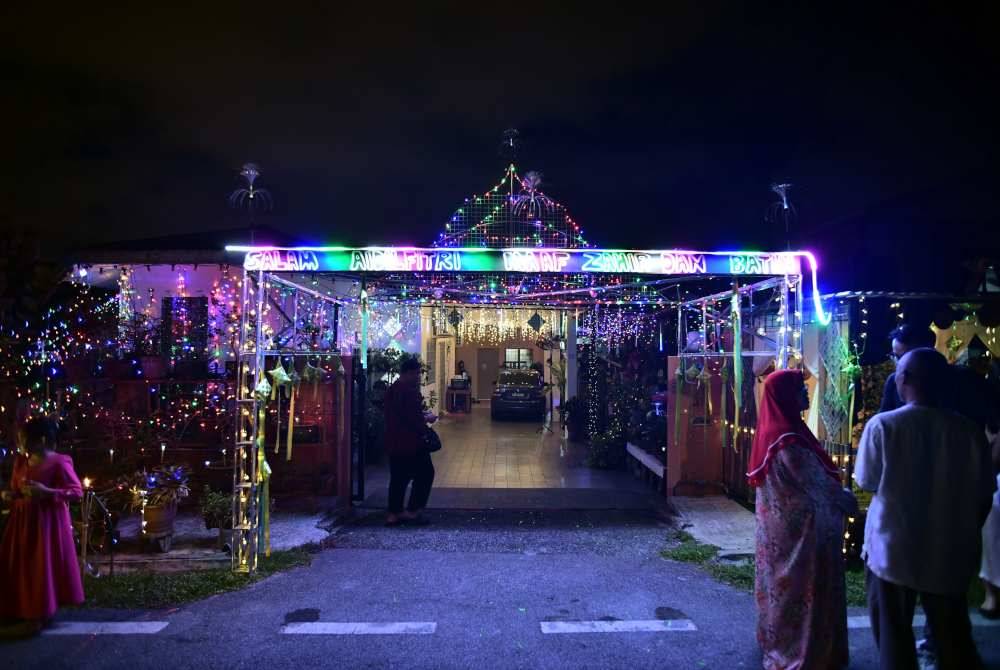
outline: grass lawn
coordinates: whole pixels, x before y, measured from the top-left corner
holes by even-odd
[[[660,552],[662,557],[672,560],[699,564],[716,580],[742,590],[752,592],[754,588],[755,566],[753,559],[737,562],[726,562],[714,560],[718,552],[718,547],[698,542],[690,534],[683,531],[676,531],[672,538],[672,545]],[[846,575],[847,601],[848,606],[865,606],[867,601],[863,571],[848,571]]]
[[[739,562],[725,562],[714,560],[718,552],[718,547],[699,542],[688,533],[676,530],[671,539],[671,546],[661,552],[661,556],[667,559],[701,565],[715,579],[739,589],[752,592],[754,588],[755,568],[753,559]],[[848,606],[863,607],[867,605],[867,595],[863,570],[847,570],[846,575],[846,596]],[[969,607],[977,607],[982,603],[984,596],[982,581],[977,577],[972,580],[967,596]]]
[[[227,568],[170,573],[138,572],[96,578],[86,577],[84,587],[86,600],[82,607],[89,608],[152,609],[168,607],[202,599],[212,595],[238,590],[255,582],[279,572],[310,564],[314,554],[321,550],[319,545],[313,544],[289,550],[272,552],[271,557],[261,557],[255,576],[234,573]]]
[[[703,564],[716,557],[719,549],[713,545],[701,543],[688,533],[682,530],[677,530],[673,536],[674,544],[661,552],[661,556],[670,560],[699,564]]]

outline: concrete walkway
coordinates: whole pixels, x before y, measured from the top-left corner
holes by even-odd
[[[720,496],[698,498],[690,497],[671,497],[670,501],[678,515],[678,525],[699,541],[719,547],[721,557],[753,556],[755,545],[755,517],[750,511],[728,498]]]

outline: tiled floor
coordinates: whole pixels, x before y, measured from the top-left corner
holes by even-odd
[[[475,405],[471,414],[455,414],[442,418],[435,427],[443,443],[443,449],[432,455],[436,473],[434,484],[435,489],[446,488],[568,488],[641,490],[641,484],[625,471],[592,470],[585,464],[586,448],[580,445],[570,445],[562,438],[558,426],[552,426],[555,432],[539,431],[540,424],[535,422],[491,421],[488,402]],[[385,483],[386,474],[382,468],[370,470],[366,487],[367,491],[378,491]]]

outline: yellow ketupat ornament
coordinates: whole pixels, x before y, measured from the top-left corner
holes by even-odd
[[[273,383],[272,390],[272,399],[276,397],[279,387],[289,387],[291,383],[291,379],[282,364],[280,358],[276,362],[275,367],[266,373],[271,377]]]

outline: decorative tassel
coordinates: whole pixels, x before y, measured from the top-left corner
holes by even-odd
[[[684,380],[683,359],[680,360],[676,376],[675,408],[674,417],[674,446],[679,445],[681,414],[681,407],[682,391]]]
[[[258,453],[258,483],[259,487],[258,496],[258,541],[257,550],[258,554],[263,550],[266,557],[270,557],[271,553],[270,532],[270,511],[269,482],[271,474],[271,469],[264,455],[264,450],[260,449]]]
[[[289,424],[288,428],[286,444],[286,460],[291,461],[292,457],[293,441],[296,393],[296,386],[293,384],[291,392]]]
[[[734,369],[733,373],[734,385],[734,432],[733,447],[734,451],[739,451],[738,443],[740,432],[744,366],[742,358],[742,319],[740,295],[739,295],[738,284],[734,289],[732,300],[732,313],[734,317],[734,327],[733,359]]]
[[[721,396],[720,400],[721,408],[721,420],[720,425],[721,429],[722,447],[725,448],[728,444],[729,436],[728,431],[727,398],[729,391],[728,383],[729,379],[729,372],[728,361],[724,361],[721,370]]]
[[[276,427],[274,454],[278,454],[280,449],[281,437],[281,393],[278,391],[277,398]],[[275,385],[275,390],[278,390],[278,385]]]

